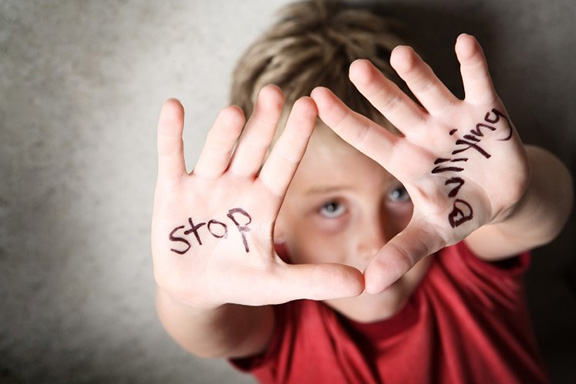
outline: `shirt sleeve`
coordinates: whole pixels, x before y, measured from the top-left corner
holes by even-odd
[[[478,273],[488,274],[497,278],[510,278],[523,276],[529,267],[530,266],[531,256],[528,252],[523,252],[516,256],[500,261],[492,262],[484,260],[479,257],[471,251],[464,241],[461,241],[455,246],[458,253],[462,255],[463,260],[470,269]]]
[[[229,359],[229,362],[237,369],[245,373],[253,373],[273,363],[282,343],[282,337],[286,332],[287,320],[288,304],[274,305],[274,330],[269,343],[265,351],[257,355],[240,358]]]
[[[441,251],[439,255],[440,268],[446,272],[445,278],[451,280],[459,289],[463,296],[477,307],[492,311],[506,310],[515,311],[522,307],[525,295],[524,276],[530,262],[530,256],[527,252],[514,257],[503,263],[495,263],[486,261],[478,257],[468,248],[464,242],[460,242]]]

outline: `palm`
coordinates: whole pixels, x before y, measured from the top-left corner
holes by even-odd
[[[393,152],[377,155],[376,159],[400,180],[407,187],[416,209],[414,216],[436,231],[446,244],[454,244],[480,226],[491,222],[517,199],[524,180],[512,180],[517,170],[522,171],[526,165],[521,143],[511,124],[500,112],[503,108],[499,105],[493,109],[491,105],[481,106],[471,106],[463,102],[439,116],[428,115],[421,128],[415,127],[405,130],[405,136],[398,140]]]
[[[265,161],[266,154],[282,109],[282,95],[275,87],[267,87],[261,94],[253,118],[245,125],[240,111],[233,107],[223,110],[209,134],[204,148],[192,173],[186,173],[182,147],[183,111],[179,103],[171,101],[164,106],[160,119],[158,136],[159,170],[155,198],[152,232],[152,245],[155,275],[158,285],[179,301],[198,306],[215,306],[227,303],[255,305],[272,304],[302,298],[322,299],[356,295],[363,290],[360,273],[343,265],[303,266],[290,266],[283,263],[274,252],[272,235],[274,223],[287,188],[301,159],[316,120],[316,110],[311,100],[301,100],[295,104],[283,134]]]
[[[522,144],[493,88],[481,50],[475,40],[463,35],[459,40],[457,47],[466,94],[465,101],[459,100],[448,91],[426,64],[408,48],[397,49],[392,56],[392,64],[419,100],[424,108],[415,103],[367,62],[359,60],[351,68],[351,79],[368,100],[401,131],[402,135],[393,134],[362,116],[351,111],[326,89],[318,89],[313,93],[322,119],[347,141],[382,165],[405,185],[413,201],[414,211],[411,222],[401,234],[389,242],[374,258],[365,272],[367,289],[374,293],[381,291],[401,276],[419,260],[447,245],[456,243],[482,225],[498,221],[520,198],[526,186],[526,159]]]

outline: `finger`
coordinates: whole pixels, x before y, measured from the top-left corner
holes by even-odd
[[[258,173],[275,133],[277,125],[281,115],[284,98],[282,93],[278,87],[274,86],[265,86],[260,92],[255,107],[254,111],[246,126],[234,153],[230,168],[231,172],[237,175],[246,177],[253,176]]]
[[[466,34],[463,34],[458,37],[455,48],[457,56],[461,66],[461,73],[463,81],[466,101],[475,104],[484,104],[491,103],[497,98],[490,75],[488,67],[482,48],[474,37]]]
[[[433,115],[439,114],[447,110],[459,101],[445,86],[438,78],[431,69],[412,48],[405,46],[399,46],[393,50],[391,58],[391,65],[396,70],[399,75],[407,84],[410,89],[427,111],[429,113]]]
[[[406,273],[419,261],[423,258],[437,251],[445,245],[441,237],[436,234],[429,226],[418,225],[411,222],[402,232],[390,240],[371,260],[364,273],[366,284],[366,291],[373,294],[379,293],[383,291]]]
[[[425,118],[425,111],[412,100],[395,84],[384,76],[373,64],[366,60],[356,60],[350,67],[350,79],[360,92],[369,100],[371,104],[391,122],[394,126],[404,133],[420,125]]]
[[[208,133],[206,141],[197,162],[193,172],[196,175],[207,178],[215,178],[220,176],[227,170],[236,143],[239,137],[245,122],[244,116],[239,107],[231,106],[220,111],[212,127]]]
[[[284,302],[298,299],[325,300],[348,297],[354,297],[360,295],[364,290],[364,278],[361,272],[353,267],[337,264],[300,264],[298,265],[286,265],[276,281],[273,291],[285,296],[278,298]]]
[[[171,181],[179,179],[186,173],[182,137],[184,118],[184,110],[180,102],[175,99],[170,99],[163,104],[160,115],[158,125],[157,141],[158,159],[158,180]]]
[[[316,107],[312,99],[308,98],[301,98],[294,103],[285,128],[275,145],[261,171],[259,177],[262,183],[277,197],[282,198],[285,194],[303,156],[316,123],[317,112]]]
[[[327,88],[319,87],[314,89],[311,95],[316,103],[319,115],[323,122],[338,134],[344,140],[365,154],[381,164],[385,164],[392,154],[395,145],[401,138],[363,116],[351,110]]]
[[[278,304],[300,299],[323,300],[358,296],[364,291],[364,278],[361,272],[353,267],[337,264],[307,264],[289,265],[279,261],[275,268],[264,273],[250,269],[246,274],[233,273],[226,277],[227,284],[218,284],[213,287],[211,292],[223,297],[227,297],[227,302],[247,305]],[[230,286],[240,287],[233,292],[228,291]]]

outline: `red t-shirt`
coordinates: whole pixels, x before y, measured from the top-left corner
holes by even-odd
[[[523,254],[504,266],[487,263],[474,256],[462,242],[442,250],[435,256],[427,273],[404,308],[392,318],[373,323],[358,323],[344,317],[321,302],[302,300],[276,306],[276,328],[266,352],[260,356],[232,361],[237,368],[253,374],[263,383],[331,383],[418,383],[507,383],[548,383],[537,349],[529,319],[521,277],[529,264],[529,254]]]

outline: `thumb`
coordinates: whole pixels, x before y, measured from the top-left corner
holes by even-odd
[[[364,290],[364,277],[360,271],[353,267],[337,264],[306,264],[290,265],[279,261],[274,269],[273,273],[268,273],[263,276],[251,277],[252,283],[247,287],[250,292],[236,292],[242,297],[232,298],[232,302],[241,302],[248,305],[261,305],[263,301],[268,304],[279,304],[299,299],[326,300],[338,298],[359,296]],[[253,298],[253,303],[245,298]]]
[[[358,269],[349,266],[338,264],[300,264],[298,265],[287,265],[282,276],[278,281],[281,287],[290,287],[286,291],[287,296],[286,301],[304,298],[314,300],[326,300],[338,298],[359,296],[364,290],[364,277]]]
[[[367,293],[376,294],[382,292],[405,274],[419,261],[425,257],[437,251],[446,245],[444,240],[428,223],[411,221],[409,225],[400,233],[393,238],[379,251],[375,254],[364,272]]]
[[[301,264],[295,265],[285,264],[282,260],[277,260],[271,269],[254,269],[250,268],[239,274],[237,270],[231,270],[226,276],[224,285],[220,276],[209,291],[219,297],[225,297],[225,302],[252,306],[280,304],[300,299],[323,300],[359,296],[364,290],[364,275],[357,269],[349,266],[337,264]],[[231,292],[230,287],[235,287]]]

